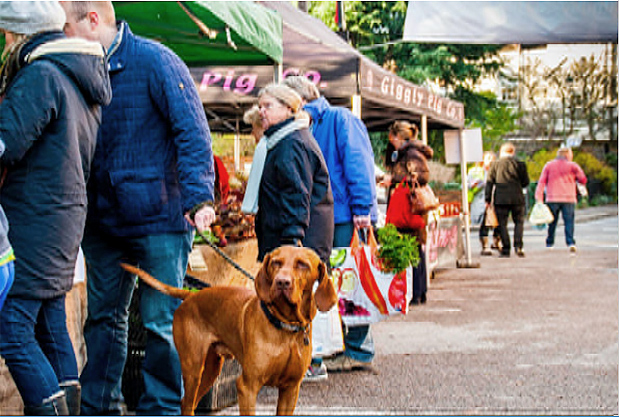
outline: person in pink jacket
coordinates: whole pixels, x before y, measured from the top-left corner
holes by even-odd
[[[566,243],[572,253],[576,253],[576,244],[574,237],[575,206],[577,199],[576,182],[584,185],[588,181],[580,165],[572,161],[573,155],[571,148],[561,147],[557,152],[557,157],[544,166],[535,191],[535,200],[543,203],[545,193],[545,201],[554,216],[553,222],[549,224],[546,242],[546,247],[551,249],[554,245],[555,232],[560,212],[563,217]]]

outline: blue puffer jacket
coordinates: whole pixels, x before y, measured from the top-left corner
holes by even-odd
[[[93,227],[103,234],[137,237],[152,234],[182,232],[191,228],[182,215],[198,204],[213,200],[214,170],[210,133],[204,110],[191,76],[185,64],[170,50],[161,44],[133,35],[125,22],[119,22],[121,42],[109,52],[110,78],[113,91],[112,103],[105,107],[89,184],[89,204],[87,232]]]
[[[354,215],[366,215],[370,214],[373,222],[377,221],[377,199],[374,169],[374,157],[367,129],[361,120],[352,114],[347,108],[331,106],[323,96],[303,106],[305,110],[309,113],[313,121],[311,129],[320,147],[328,167],[334,201],[334,224],[351,222]]]

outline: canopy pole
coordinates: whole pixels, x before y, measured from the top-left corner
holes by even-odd
[[[283,64],[279,63],[275,63],[274,66],[273,80],[276,84],[277,83],[281,82],[283,79]]]
[[[423,143],[426,145],[428,144],[428,132],[427,119],[428,121],[427,114],[426,116],[425,114],[421,116],[421,135]]]
[[[237,116],[236,121],[236,127],[234,137],[234,166],[235,172],[239,172],[240,170],[240,136],[239,132],[240,132],[239,120]]]
[[[479,268],[481,263],[477,262],[473,263],[471,254],[470,223],[470,215],[468,203],[467,180],[467,175],[466,171],[467,166],[465,146],[464,135],[464,130],[460,128],[459,133],[460,159],[461,169],[461,180],[462,212],[461,218],[464,224],[465,234],[465,246],[466,252],[465,254],[466,258],[457,260],[456,264],[458,268]]]
[[[352,97],[352,113],[360,119],[361,119],[362,105],[362,99],[360,95],[355,93]]]

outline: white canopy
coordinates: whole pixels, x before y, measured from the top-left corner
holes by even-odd
[[[402,40],[420,43],[508,44],[591,43],[618,41],[618,1],[428,1],[409,1]]]

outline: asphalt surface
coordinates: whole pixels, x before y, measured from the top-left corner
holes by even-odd
[[[413,307],[406,316],[390,318],[371,327],[377,352],[372,368],[339,373],[331,372],[326,382],[303,383],[295,415],[615,415],[619,412],[618,368],[619,364],[618,226],[617,205],[578,210],[576,214],[576,238],[579,252],[571,255],[563,243],[562,223],[557,230],[555,250],[546,250],[544,240],[547,232],[527,224],[525,228],[525,258],[479,257],[480,249],[476,230],[471,231],[471,252],[481,268],[443,268],[431,281],[426,304]],[[263,388],[258,397],[258,414],[274,414],[277,394],[274,388]],[[218,415],[238,414],[238,407],[232,406],[219,411]]]

